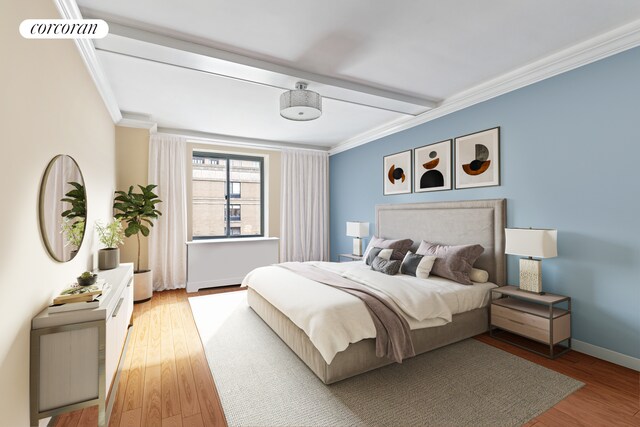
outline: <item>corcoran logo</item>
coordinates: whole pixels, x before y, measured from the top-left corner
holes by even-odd
[[[24,38],[33,39],[70,39],[85,38],[90,39],[103,38],[108,34],[109,30],[108,24],[104,20],[98,19],[75,19],[71,20],[63,19],[27,19],[21,23],[19,29],[20,33]]]

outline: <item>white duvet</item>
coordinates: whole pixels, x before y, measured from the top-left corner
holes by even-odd
[[[377,336],[375,328],[365,304],[358,298],[340,290],[305,278],[289,270],[276,266],[269,266],[252,270],[243,281],[243,285],[252,288],[305,332],[329,365],[337,353],[346,349],[349,344]],[[490,289],[497,286],[491,283],[476,283],[471,287],[435,276],[425,279],[404,275],[389,276],[372,270],[362,262],[337,263],[311,262],[317,267],[340,274],[345,277],[367,286],[375,292],[383,294],[392,300],[398,312],[404,316],[412,329],[417,329],[443,325],[451,321],[452,315],[486,306],[490,297]]]

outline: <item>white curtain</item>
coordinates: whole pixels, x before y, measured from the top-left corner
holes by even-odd
[[[329,259],[328,164],[328,154],[323,152],[296,150],[282,150],[282,168],[280,261],[324,261]]]
[[[153,288],[157,291],[169,289],[184,288],[186,284],[186,259],[187,223],[186,160],[186,142],[184,138],[164,135],[152,134],[150,138],[149,151],[149,184],[157,184],[156,193],[163,202],[156,206],[163,214],[157,219],[149,237],[149,267],[153,273]]]

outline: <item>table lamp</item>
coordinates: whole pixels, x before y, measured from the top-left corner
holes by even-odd
[[[369,222],[346,222],[346,235],[350,237],[354,237],[353,242],[353,255],[362,256],[362,237],[367,237],[369,234]]]
[[[557,256],[557,230],[551,229],[513,228],[508,228],[504,230],[506,236],[505,253],[508,254],[522,256],[519,266],[520,272],[520,289],[525,291],[542,294],[541,267],[541,258],[551,258]]]

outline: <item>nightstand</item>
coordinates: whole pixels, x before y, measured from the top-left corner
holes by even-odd
[[[345,261],[345,262],[356,261],[360,261],[364,258],[361,256],[350,254],[339,254],[338,256],[339,262],[344,262],[340,259],[345,258],[349,261]]]
[[[492,289],[492,303],[490,307],[490,323],[489,328],[490,336],[508,343],[547,357],[553,359],[571,350],[571,297],[546,293],[541,295],[524,291],[515,286],[506,286]],[[495,333],[500,330],[507,331],[550,346],[548,355],[509,340]],[[554,305],[567,302],[567,309],[559,308]],[[555,347],[561,347],[559,353]],[[499,293],[499,298],[493,299]],[[560,344],[566,340],[566,345]]]

